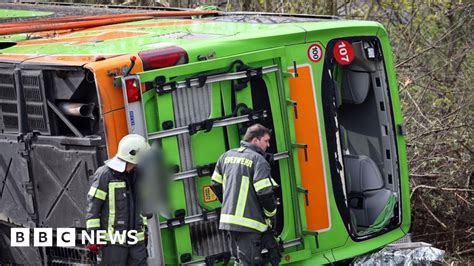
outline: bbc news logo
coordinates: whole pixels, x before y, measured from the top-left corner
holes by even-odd
[[[33,228],[33,235],[31,240],[31,228],[11,228],[10,234],[11,244],[12,247],[28,247],[32,245],[35,247],[52,247],[54,237],[53,228]],[[99,244],[103,245],[107,244],[107,240],[112,244],[124,244],[133,245],[139,242],[138,241],[137,230],[122,231],[120,232],[117,231],[113,232],[105,230],[99,230],[87,231],[83,230],[80,234],[80,240],[82,245],[93,244]],[[56,228],[56,247],[71,247],[76,246],[78,236],[75,228]]]

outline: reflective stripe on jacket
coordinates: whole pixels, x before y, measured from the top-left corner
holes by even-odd
[[[86,226],[88,230],[92,230],[97,229],[106,230],[113,233],[117,231],[121,232],[125,230],[138,230],[137,236],[139,242],[144,240],[144,232],[146,228],[143,218],[137,210],[137,202],[135,190],[131,188],[136,184],[130,184],[129,178],[123,173],[118,173],[105,165],[98,168],[94,175],[92,184],[87,196],[88,204],[86,218]]]
[[[263,208],[262,199],[270,196],[273,200],[273,187],[278,185],[271,177],[271,171],[269,163],[265,160],[262,150],[256,146],[242,140],[240,148],[230,150],[223,154],[219,159],[212,177],[212,187],[222,204],[219,229],[224,230],[246,232],[263,232],[267,230],[267,226],[265,222],[265,217],[270,217],[276,214],[276,207],[273,202],[268,210]]]

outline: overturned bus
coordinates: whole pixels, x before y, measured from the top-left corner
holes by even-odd
[[[236,148],[247,127],[257,121],[273,130],[270,149],[272,155],[272,177],[280,184],[277,193],[280,199],[276,229],[282,240],[284,249],[281,263],[303,265],[325,264],[348,259],[380,248],[405,236],[410,228],[409,188],[404,130],[392,54],[386,30],[377,22],[341,20],[335,17],[250,13],[226,13],[212,16],[175,19],[150,19],[62,32],[56,35],[5,42],[0,51],[0,231],[3,235],[0,248],[4,262],[89,262],[95,259],[91,254],[84,256],[82,247],[13,248],[8,243],[11,227],[64,227],[85,228],[86,197],[94,171],[109,157],[114,156],[120,138],[129,133],[140,134],[163,151],[166,163],[173,169],[172,181],[168,186],[170,216],[164,217],[157,212],[149,222],[150,244],[150,262],[172,264],[212,263],[229,260],[227,240],[218,227],[218,211],[220,204],[210,188],[210,177],[218,157],[228,149]]]

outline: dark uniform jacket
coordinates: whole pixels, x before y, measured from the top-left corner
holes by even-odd
[[[264,232],[268,229],[264,218],[276,215],[276,207],[273,189],[277,184],[271,177],[271,171],[269,163],[265,160],[263,151],[258,147],[242,140],[240,148],[230,150],[223,154],[219,159],[212,177],[212,188],[218,198],[222,204],[219,229],[224,230],[243,232]]]
[[[144,241],[144,232],[146,228],[146,219],[139,214],[137,201],[135,175],[134,173],[129,174],[116,172],[105,165],[98,168],[94,175],[92,184],[87,197],[88,203],[86,219],[87,230],[99,229],[113,232],[117,231],[121,232],[125,230],[138,230],[137,236],[139,241]]]

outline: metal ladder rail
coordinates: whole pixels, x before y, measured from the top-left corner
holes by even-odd
[[[301,238],[298,238],[294,239],[286,241],[283,242],[283,247],[284,249],[300,245],[303,243],[303,239]],[[206,258],[202,258],[204,259],[200,259],[183,263],[179,264],[182,265],[205,265],[204,263],[206,262]],[[264,249],[263,248],[261,254],[269,253],[268,252],[268,250]]]
[[[214,210],[203,213],[199,214],[190,216],[172,218],[172,219],[160,223],[160,228],[163,229],[171,227],[187,225],[193,223],[209,220],[217,219],[219,214]],[[181,180],[185,178],[189,178],[197,175],[197,170],[196,169],[184,172],[179,174],[178,179],[174,180]],[[281,152],[274,155],[274,161],[278,161],[284,159],[289,158],[289,151],[284,151],[286,152]]]
[[[256,114],[244,115],[235,117],[227,118],[213,122],[213,127],[223,127],[251,121],[252,120],[257,120],[263,117],[268,117],[266,111],[262,111],[264,112],[260,115],[261,114]],[[164,130],[159,132],[148,134],[148,140],[152,140],[179,135],[182,134],[189,133],[189,129],[188,125],[183,127],[175,128],[174,129]]]
[[[262,67],[260,71],[260,69],[250,69],[242,71],[232,73],[220,74],[205,76],[195,78],[191,78],[184,81],[174,82],[171,84],[164,84],[157,89],[158,93],[164,93],[172,91],[176,89],[188,88],[189,87],[202,86],[213,83],[223,81],[227,81],[243,79],[274,72],[277,72],[279,69],[277,65],[270,65],[272,66]],[[201,81],[202,78],[206,78],[204,82]]]
[[[191,170],[174,174],[173,176],[173,180],[175,181],[182,180],[193,177],[198,176],[198,171],[197,169],[193,169]],[[278,161],[284,159],[289,158],[289,152],[285,151],[285,152],[278,153],[274,155],[273,159],[274,161]],[[209,172],[209,176],[210,175],[213,173]]]
[[[263,67],[261,70],[257,69],[253,69],[232,73],[207,76],[204,83],[198,78],[194,78],[184,81],[176,82],[173,88],[171,84],[161,86],[161,93],[164,93],[172,91],[176,89],[191,87],[196,86],[201,86],[215,82],[235,80],[243,79],[278,71],[279,69],[277,65],[271,65],[273,66]],[[259,115],[254,114],[252,115],[245,115],[218,120],[214,122],[213,126],[220,127],[242,123],[260,118]],[[189,133],[188,127],[181,127],[177,128],[171,129],[148,134],[148,139],[151,140],[157,139]],[[263,117],[267,117],[266,111],[263,112]]]
[[[209,220],[217,219],[218,215],[216,211],[209,211],[204,215],[203,213],[195,215],[183,217],[183,218],[182,222],[178,220],[173,220],[171,224],[171,226],[170,227],[167,221],[165,221],[160,223],[160,229],[165,229],[171,227],[176,227],[190,224],[202,221]]]

